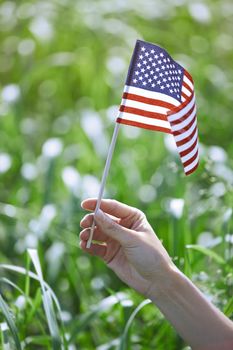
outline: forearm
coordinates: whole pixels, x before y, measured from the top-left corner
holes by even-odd
[[[203,296],[201,292],[196,288],[192,282],[179,271],[172,269],[170,276],[166,276],[167,282],[169,278],[169,283],[166,282],[166,287],[162,287],[159,294],[152,291],[150,297],[164,315],[171,323],[183,339],[191,346],[193,350],[228,350],[233,349],[233,323]]]

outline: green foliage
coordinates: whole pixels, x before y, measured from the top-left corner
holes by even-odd
[[[154,348],[161,350],[185,349],[185,345],[152,303],[141,309],[146,301],[126,286],[98,259],[86,256],[78,247],[79,221],[84,214],[80,207],[81,200],[97,193],[129,62],[136,39],[141,38],[163,46],[190,71],[195,80],[198,108],[198,122],[201,145],[201,164],[196,173],[186,179],[169,137],[158,133],[122,126],[117,142],[105,195],[127,203],[143,210],[175,262],[227,316],[233,318],[232,285],[233,240],[232,215],[233,191],[232,95],[232,3],[227,0],[205,0],[201,2],[162,0],[151,1],[61,0],[8,1],[2,0],[0,5],[0,220],[0,343],[4,350],[10,347],[18,349],[93,349],[102,350],[121,349],[146,350]],[[27,253],[27,249],[34,249],[32,259],[36,273],[30,270],[31,261]]]

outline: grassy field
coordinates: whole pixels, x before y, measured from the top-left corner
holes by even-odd
[[[80,207],[81,199],[98,195],[99,185],[130,59],[136,39],[140,38],[163,46],[190,71],[195,81],[198,109],[198,122],[201,147],[201,163],[195,174],[186,178],[170,138],[162,134],[125,126],[121,127],[106,188],[105,197],[114,198],[143,210],[175,262],[227,316],[233,318],[233,221],[232,217],[233,185],[232,99],[233,93],[232,72],[232,31],[233,3],[229,0],[206,0],[195,2],[186,0],[122,1],[93,0],[7,1],[0,0],[0,240],[0,348],[4,350],[15,349],[150,350],[183,350],[188,348],[156,308],[125,285],[97,258],[87,256],[78,248],[79,222],[84,213]]]

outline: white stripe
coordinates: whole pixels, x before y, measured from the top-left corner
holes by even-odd
[[[174,114],[170,115],[168,115],[168,120],[171,122],[181,118],[182,117],[186,114],[187,114],[190,109],[191,111],[191,109],[193,106],[195,102],[195,94],[192,99],[188,104],[188,105],[178,112]]]
[[[125,120],[141,123],[151,126],[157,126],[169,129],[170,131],[170,123],[166,121],[158,119],[153,118],[149,118],[128,113],[124,112],[120,112],[118,115],[118,118],[121,118]]]
[[[181,152],[187,149],[192,146],[195,141],[197,138],[198,134],[198,130],[197,129],[193,137],[193,138],[184,144],[178,147],[178,151]]]
[[[192,94],[186,87],[182,86],[182,92],[183,92],[188,96],[190,96]]]
[[[186,173],[190,170],[196,166],[199,160],[199,154],[198,154],[194,161],[190,164],[188,166],[184,167],[184,170]]]
[[[136,101],[128,99],[122,99],[121,105],[128,106],[126,107],[131,107],[147,111],[151,112],[158,113],[165,115],[168,113],[166,112],[170,110],[170,109],[163,107],[152,105]]]
[[[191,135],[197,124],[197,120],[195,117],[195,122],[193,124],[190,129],[181,134],[174,136],[175,137],[175,141],[177,142],[182,140]]]
[[[181,156],[182,162],[183,163],[184,163],[188,160],[193,157],[198,149],[198,143],[197,143],[194,149],[186,155],[182,157]]]
[[[156,99],[159,100],[170,103],[176,107],[180,105],[180,101],[177,100],[173,98],[162,93],[152,91],[135,87],[125,85],[124,90],[124,92],[129,93],[135,94],[141,96],[148,98]]]
[[[193,92],[194,88],[193,84],[184,74],[183,81],[188,84],[191,90],[192,90]]]
[[[172,126],[172,130],[173,132],[176,131],[181,130],[189,124],[193,119],[194,118],[196,118],[196,105],[194,109],[192,112],[189,117],[182,122],[178,124]],[[168,120],[170,121],[169,118]]]
[[[181,101],[184,102],[185,102],[186,98],[185,100],[185,97],[181,96]]]

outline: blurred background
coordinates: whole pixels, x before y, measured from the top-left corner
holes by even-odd
[[[104,196],[114,198],[143,210],[175,262],[202,290],[208,298],[231,318],[233,313],[232,285],[233,237],[232,219],[233,179],[233,130],[232,125],[233,79],[233,3],[229,0],[190,1],[186,0],[96,0],[4,1],[0,0],[0,274],[0,294],[13,318],[22,348],[29,349],[59,349],[59,345],[54,346],[54,338],[61,338],[65,349],[95,349],[99,350],[118,349],[134,350],[161,349],[188,349],[155,307],[143,304],[143,298],[122,284],[98,259],[86,255],[78,248],[79,220],[84,214],[80,207],[81,200],[90,196],[97,196],[103,169],[130,60],[136,39],[141,39],[158,44],[163,47],[193,75],[197,97],[199,136],[201,144],[201,164],[193,176],[185,177],[171,136],[125,126],[121,127]],[[42,296],[39,283],[18,272],[17,266],[36,272],[27,253],[27,248],[35,248],[39,255],[44,278],[58,298],[62,310],[57,318],[58,335],[54,336],[42,304]],[[4,349],[16,342],[0,302],[0,338]],[[144,306],[141,311],[129,318],[138,305]]]

